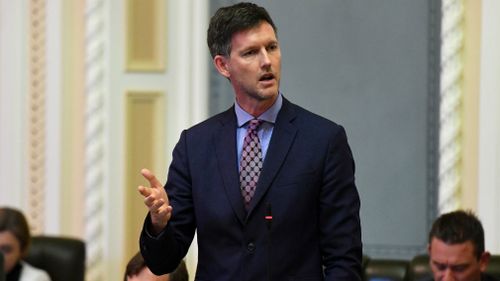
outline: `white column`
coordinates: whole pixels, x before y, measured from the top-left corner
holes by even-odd
[[[46,148],[46,168],[45,207],[45,232],[51,234],[59,234],[61,218],[60,211],[60,200],[61,159],[61,102],[62,94],[61,90],[62,86],[61,59],[62,54],[61,45],[62,30],[61,29],[61,0],[47,0],[46,35],[47,35],[46,46],[47,67],[46,82]]]
[[[85,212],[84,224],[87,253],[87,263],[86,280],[91,281],[101,281],[105,280],[104,240],[105,232],[104,220],[106,215],[105,210],[106,204],[104,200],[106,167],[105,162],[106,158],[105,143],[105,96],[105,54],[106,50],[105,45],[106,30],[105,21],[105,0],[87,0],[85,10],[85,137]]]
[[[495,254],[500,254],[500,145],[500,35],[497,30],[500,25],[500,1],[494,0],[483,0],[482,17],[480,85],[479,118],[479,165],[478,212],[485,228],[486,244],[486,248]]]
[[[206,32],[208,27],[209,13],[209,4],[208,0],[191,0],[187,1],[180,1],[173,3],[172,9],[175,13],[170,22],[176,26],[175,33],[171,38],[176,38],[176,42],[169,51],[169,57],[173,59],[168,66],[171,70],[173,75],[172,80],[175,84],[174,89],[175,95],[171,97],[175,99],[175,116],[177,116],[174,126],[178,131],[173,138],[169,138],[175,142],[168,143],[167,147],[173,147],[181,130],[186,128],[207,118],[208,112],[209,73],[208,68],[208,48],[206,42]],[[187,268],[190,273],[190,280],[194,280],[195,273],[198,257],[198,249],[196,235],[186,257]]]
[[[438,208],[439,213],[445,213],[460,208],[460,191],[461,177],[460,172],[461,150],[461,132],[462,122],[461,118],[462,114],[461,107],[463,91],[462,86],[463,65],[462,61],[463,39],[463,21],[464,17],[463,4],[463,0],[443,0],[442,5],[441,38],[442,38],[441,49],[441,59],[440,92],[441,99],[440,106],[440,120],[439,155],[439,185]]]
[[[0,205],[7,205],[19,208],[23,207],[24,197],[25,156],[26,145],[25,120],[26,110],[25,106],[27,94],[25,84],[27,80],[26,50],[27,38],[27,15],[26,11],[27,7],[26,0],[0,0],[0,157]]]
[[[191,120],[193,123],[197,123],[207,118],[208,114],[209,75],[208,54],[208,47],[206,41],[206,32],[208,27],[209,15],[209,5],[208,0],[196,0],[192,10],[192,17],[193,25],[191,33],[192,35],[192,41],[191,45],[193,46],[192,53],[193,62],[192,75],[192,81],[194,81],[192,89],[191,102]]]

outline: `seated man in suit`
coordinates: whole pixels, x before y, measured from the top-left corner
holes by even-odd
[[[151,272],[146,265],[144,260],[140,252],[137,252],[131,259],[128,263],[125,272],[124,281],[188,281],[189,277],[185,263],[182,261],[174,272],[158,276]]]
[[[477,217],[471,212],[461,211],[455,211],[440,216],[433,224],[429,236],[429,243],[428,247],[430,267],[431,267],[435,281],[445,281],[449,280],[460,281],[492,281],[497,280],[490,276],[484,273],[488,264],[490,257],[490,253],[484,250],[484,231],[481,223]]]

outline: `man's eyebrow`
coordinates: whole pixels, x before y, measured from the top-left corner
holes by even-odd
[[[471,263],[462,263],[460,264],[456,264],[448,265],[452,268],[465,267],[466,267]]]
[[[7,244],[5,245],[0,245],[0,249],[5,250],[10,250],[14,247],[11,245]]]
[[[431,262],[437,266],[443,266],[453,268],[468,266],[470,264],[468,263],[452,264],[437,262],[439,261],[432,260],[433,261]]]
[[[432,260],[432,263],[436,265],[442,266],[443,265],[447,265],[445,263],[437,262],[439,261]]]

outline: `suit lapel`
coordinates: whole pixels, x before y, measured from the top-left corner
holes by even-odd
[[[252,199],[248,215],[250,215],[255,206],[261,201],[281,167],[295,138],[297,131],[296,127],[291,122],[295,117],[295,111],[292,104],[285,99],[283,99],[282,107],[276,121],[263,167],[259,179],[254,196]]]
[[[221,116],[219,129],[215,132],[214,137],[217,161],[219,168],[219,172],[223,179],[224,187],[225,192],[235,213],[239,220],[243,225],[246,214],[246,211],[244,206],[240,189],[239,177],[237,165],[236,146],[236,118],[233,107],[232,107]]]

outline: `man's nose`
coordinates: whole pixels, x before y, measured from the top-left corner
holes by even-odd
[[[270,56],[269,58],[269,53],[264,49],[261,53],[261,63],[262,67],[266,67],[270,65],[271,63]]]
[[[453,273],[450,269],[446,269],[443,273],[443,278],[440,280],[445,281],[454,281],[456,280],[453,274]]]

